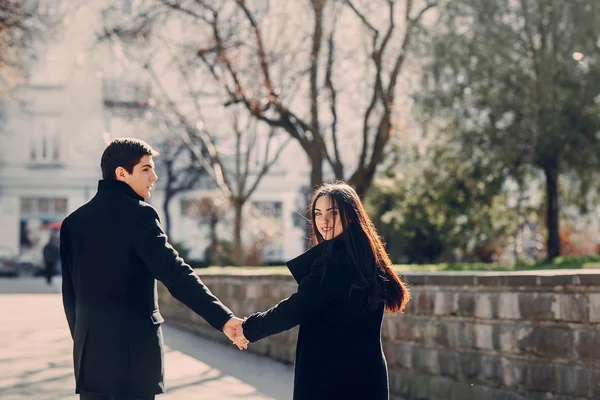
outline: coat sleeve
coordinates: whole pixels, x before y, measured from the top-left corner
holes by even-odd
[[[70,245],[70,238],[68,232],[68,225],[67,221],[64,221],[61,227],[60,234],[60,253],[62,277],[62,296],[63,304],[72,339],[74,336],[75,332],[76,312],[75,299],[76,299],[72,276],[72,267]]]
[[[138,255],[144,262],[155,279],[161,281],[173,296],[194,311],[216,329],[221,330],[226,322],[233,316],[232,312],[219,301],[195,273],[192,268],[188,266],[168,242],[165,234],[160,224],[158,215],[153,208],[147,206],[142,210],[142,214],[137,221],[134,233],[134,246]]]
[[[302,280],[296,292],[267,311],[251,314],[243,324],[244,336],[251,342],[255,342],[266,337],[282,332],[308,321],[325,308],[334,300],[347,293],[344,277],[339,275],[340,271],[335,264],[329,265],[325,279],[322,263],[312,267],[309,274]]]

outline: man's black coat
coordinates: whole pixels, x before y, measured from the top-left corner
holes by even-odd
[[[163,367],[163,340],[160,324],[164,321],[159,311],[157,299],[156,279],[160,280],[168,289],[172,295],[205,319],[219,331],[233,314],[209,290],[169,244],[160,224],[157,212],[125,183],[114,180],[101,180],[95,197],[66,218],[62,224],[60,244],[63,280],[63,303],[74,344],[74,363],[77,393],[97,393],[128,396],[152,395],[164,392]]]
[[[300,325],[297,342],[294,383],[294,400],[351,399],[388,400],[387,368],[381,344],[381,327],[384,311],[383,305],[372,311],[366,306],[361,290],[350,290],[354,277],[350,263],[343,245],[342,235],[328,243],[323,242],[296,258],[286,263],[294,278],[299,284],[297,292],[267,311],[253,314],[243,324],[244,335],[251,343],[266,337]],[[323,256],[327,245],[333,246],[325,266]]]

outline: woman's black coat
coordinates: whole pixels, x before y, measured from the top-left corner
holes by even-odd
[[[160,224],[156,211],[125,183],[114,180],[99,181],[98,192],[94,198],[66,218],[61,227],[62,288],[64,308],[74,342],[74,363],[77,393],[95,393],[133,397],[158,394],[164,392],[163,369],[163,340],[160,325],[163,321],[157,303],[156,278],[165,284],[172,295],[208,321],[215,329],[221,329],[233,314],[209,290],[169,244]]]
[[[353,270],[345,251],[341,235],[329,243],[323,242],[286,264],[299,285],[297,292],[267,311],[253,314],[243,324],[244,335],[251,343],[266,337],[300,325],[297,342],[294,385],[294,400],[349,399],[388,400],[387,368],[381,344],[381,327],[384,311],[383,304],[374,311],[367,308],[360,290],[350,290],[354,277]],[[333,246],[325,266],[323,254],[327,245]]]

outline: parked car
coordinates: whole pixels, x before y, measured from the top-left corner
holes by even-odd
[[[44,275],[44,268],[43,259],[41,251],[28,251],[30,252],[25,252],[16,257],[15,260],[18,266],[19,271],[19,275],[36,276],[40,276]]]
[[[15,277],[21,275],[22,269],[17,261],[17,257],[15,253],[11,248],[5,247],[0,247],[0,275],[11,276]]]

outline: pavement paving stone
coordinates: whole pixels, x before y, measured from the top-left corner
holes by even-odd
[[[25,278],[0,278],[0,308],[3,314],[3,321],[0,325],[0,400],[78,400],[74,393],[74,382],[72,362],[72,343],[64,316],[60,294],[60,278],[50,287],[41,279]],[[165,340],[165,369],[167,393],[156,397],[160,400],[190,400],[194,399],[221,400],[237,399],[258,400],[288,400],[292,399],[293,367],[247,352],[241,352],[234,347],[217,343],[165,324],[163,328]]]

